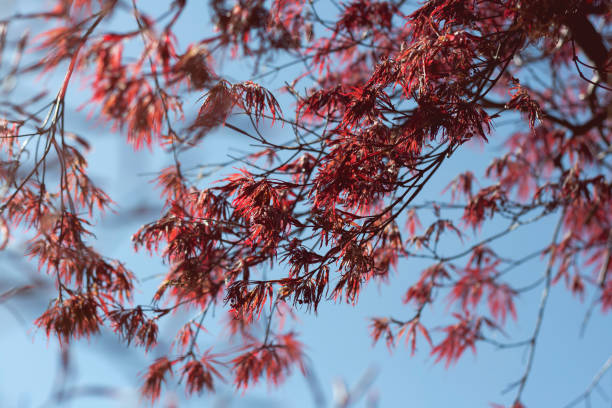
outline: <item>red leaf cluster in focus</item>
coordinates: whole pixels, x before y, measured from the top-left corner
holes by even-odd
[[[522,408],[533,365],[551,290],[562,285],[580,300],[593,297],[593,307],[605,314],[612,309],[612,143],[611,6],[604,0],[479,1],[469,0],[427,0],[416,6],[400,0],[331,3],[296,0],[211,0],[208,7],[211,32],[193,30],[192,38],[179,38],[180,28],[196,1],[176,0],[166,5],[132,1],[55,0],[48,9],[0,20],[0,68],[3,79],[0,103],[0,250],[12,253],[20,244],[53,284],[56,294],[34,324],[64,344],[97,334],[107,325],[127,345],[142,346],[147,352],[163,341],[159,323],[195,312],[196,316],[179,323],[175,338],[143,374],[142,394],[155,403],[174,373],[189,395],[215,391],[218,382],[227,381],[244,390],[262,381],[278,385],[298,368],[305,374],[305,348],[294,330],[298,310],[320,312],[321,302],[359,303],[360,295],[373,283],[405,282],[401,308],[371,319],[370,336],[393,350],[403,339],[413,356],[424,349],[431,359],[449,366],[484,343],[503,349],[524,348],[528,359],[514,386],[513,408]],[[132,192],[160,214],[132,211],[113,201],[114,190],[98,183],[86,160],[98,136],[76,134],[71,114],[75,78],[83,79],[83,97],[91,118],[123,135],[129,145],[169,159],[152,179],[162,195],[158,203],[149,203],[139,187]],[[148,304],[132,304],[140,273],[96,250],[97,221],[110,210],[119,215],[148,217],[132,237],[134,247],[162,260],[166,269]],[[512,322],[523,318],[525,293],[541,291],[530,336],[514,342]],[[224,344],[200,351],[217,310],[224,318]],[[31,73],[64,79],[35,92],[22,92],[22,82]],[[457,164],[465,167],[451,176],[442,198],[430,193],[438,177]],[[514,238],[517,230],[537,233],[537,246],[526,253]],[[230,154],[210,150],[210,140],[232,137]],[[474,143],[498,146],[485,154],[467,147]],[[431,310],[444,303],[444,318],[437,320]],[[489,152],[495,155],[482,174],[478,169]],[[13,31],[29,23],[34,34]],[[588,402],[595,383],[578,400]]]

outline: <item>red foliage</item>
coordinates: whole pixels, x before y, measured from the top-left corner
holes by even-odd
[[[373,281],[386,282],[404,269],[399,259],[421,258],[431,262],[405,287],[403,302],[413,313],[406,318],[373,317],[370,329],[375,343],[383,338],[390,349],[403,337],[412,354],[426,343],[434,360],[450,365],[481,342],[513,348],[492,338],[495,333],[508,329],[507,316],[516,320],[520,293],[542,288],[542,300],[533,336],[516,344],[529,350],[530,359],[519,381],[513,408],[521,407],[550,287],[560,281],[580,300],[592,292],[603,313],[612,309],[612,232],[610,35],[611,9],[605,1],[518,1],[428,0],[413,9],[406,1],[357,0],[338,4],[323,17],[318,3],[299,0],[211,0],[209,10],[215,33],[184,42],[175,35],[182,16],[193,2],[174,0],[163,13],[147,14],[152,3],[78,0],[56,0],[50,9],[0,21],[0,60],[9,46],[16,56],[6,72],[0,103],[0,251],[14,250],[21,237],[26,237],[27,253],[54,281],[57,294],[35,324],[64,343],[96,334],[107,324],[125,343],[150,349],[158,343],[158,321],[189,307],[200,316],[181,324],[169,354],[158,357],[144,376],[143,394],[154,401],[160,397],[161,386],[177,368],[189,394],[215,390],[215,382],[227,379],[243,390],[263,380],[277,385],[297,366],[304,370],[304,350],[293,331],[282,335],[284,320],[299,308],[317,313],[322,301],[358,302],[360,293]],[[160,188],[162,213],[133,234],[133,245],[163,259],[168,269],[148,305],[130,305],[136,277],[122,262],[105,257],[94,248],[97,217],[110,209],[125,211],[93,178],[85,160],[96,138],[72,134],[69,111],[73,77],[84,77],[84,99],[96,120],[123,134],[131,146],[171,154],[171,160],[152,181]],[[448,183],[450,202],[423,200],[432,177],[472,140],[483,144],[490,140],[502,149],[481,177],[471,162]],[[518,228],[556,214],[559,224],[532,254],[502,256],[498,242]],[[232,317],[225,322],[234,346],[222,353],[200,352],[201,334],[209,325],[208,310],[219,308]],[[50,98],[45,91],[25,100],[8,89],[30,71],[48,75],[65,70]],[[219,163],[200,163],[206,139],[232,133],[241,153]],[[547,259],[538,277],[526,285],[514,271],[537,255]],[[444,298],[453,322],[434,332],[427,313]],[[13,38],[12,24],[35,21],[37,36]],[[224,67],[238,57],[254,70],[233,79]],[[132,28],[113,27],[114,15],[127,12],[133,20]],[[515,126],[508,135],[494,129],[508,117]],[[508,221],[506,229],[484,237],[480,233]]]
[[[241,353],[235,358],[231,362],[233,366],[232,370],[235,376],[235,383],[238,388],[246,388],[251,385],[256,384],[262,376],[265,376],[267,381],[277,384],[283,381],[290,371],[292,365],[298,364],[303,373],[305,369],[302,362],[302,344],[296,340],[293,333],[289,333],[275,336],[277,342],[269,344],[253,344],[245,346],[246,352]]]
[[[56,300],[52,306],[34,322],[38,327],[43,328],[48,336],[52,333],[62,342],[68,342],[73,338],[88,337],[99,332],[102,322],[98,314],[99,305],[97,301],[89,295],[75,294],[64,300]]]
[[[149,366],[148,371],[143,375],[144,383],[142,389],[143,396],[147,397],[154,401],[159,398],[161,391],[161,385],[166,381],[166,377],[168,374],[173,375],[173,370],[172,366],[174,362],[170,361],[165,356],[157,359],[154,363]]]
[[[468,313],[463,315],[453,313],[453,317],[459,321],[455,324],[447,326],[442,329],[446,337],[438,344],[432,348],[431,354],[436,356],[436,362],[444,360],[447,368],[451,363],[456,362],[469,347],[475,354],[476,348],[476,341],[481,340],[482,336],[481,330],[484,323],[489,329],[498,327],[490,320],[486,318],[473,316]]]
[[[124,338],[128,345],[133,341],[137,345],[143,345],[147,350],[157,343],[157,337],[158,329],[157,325],[153,319],[147,319],[144,314],[141,308],[138,307],[132,310],[113,310],[108,315],[112,323],[111,324],[114,330],[120,334]]]
[[[186,379],[186,392],[189,394],[200,393],[205,389],[210,392],[214,392],[214,379],[223,380],[223,378],[215,366],[219,366],[220,362],[215,359],[215,356],[208,353],[205,353],[200,360],[191,360],[184,364],[182,368],[182,377]]]

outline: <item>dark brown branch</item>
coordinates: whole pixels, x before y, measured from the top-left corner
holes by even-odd
[[[600,72],[605,72],[605,68],[608,52],[604,44],[603,37],[594,27],[585,14],[580,13],[574,15],[567,19],[566,23],[571,31],[573,39],[586,55],[595,65]]]

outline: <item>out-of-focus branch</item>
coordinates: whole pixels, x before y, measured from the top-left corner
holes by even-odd
[[[529,341],[529,352],[527,364],[524,373],[517,383],[518,389],[516,397],[515,396],[514,406],[519,406],[521,398],[532,368],[535,354],[537,341],[542,324],[545,310],[551,286],[552,278],[552,269],[554,265],[557,241],[562,226],[565,215],[565,211],[563,211],[556,225],[553,235],[553,237],[550,248],[550,255],[548,265],[544,274],[545,278],[545,286],[542,293],[540,304],[538,310],[536,324],[532,335]]]
[[[612,366],[612,354],[602,366],[598,372],[596,373],[591,382],[584,392],[564,407],[565,408],[570,408],[576,405],[580,402],[584,400],[587,407],[591,406],[590,405],[590,397],[592,393],[598,386],[602,378]]]

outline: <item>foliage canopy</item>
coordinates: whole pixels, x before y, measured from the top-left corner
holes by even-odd
[[[610,51],[612,8],[605,0],[431,0],[417,5],[404,0],[332,2],[296,0],[210,0],[209,9],[215,31],[183,46],[175,32],[189,1],[174,0],[162,15],[148,15],[146,2],[110,0],[55,0],[49,10],[15,15],[0,22],[0,49],[16,53],[13,63],[2,61],[7,78],[0,106],[1,179],[0,214],[6,249],[23,231],[31,231],[26,253],[54,280],[57,296],[34,324],[63,343],[97,334],[105,324],[128,344],[150,349],[157,344],[158,322],[187,307],[202,312],[176,332],[172,352],[156,360],[144,375],[142,393],[155,402],[171,372],[184,379],[188,394],[214,390],[217,382],[227,380],[244,389],[260,381],[279,383],[295,368],[305,371],[303,348],[295,332],[283,332],[281,320],[296,307],[314,311],[323,300],[356,302],[367,282],[392,280],[391,272],[400,258],[425,257],[431,263],[404,292],[409,317],[377,317],[371,321],[371,336],[392,348],[403,338],[411,350],[429,346],[435,361],[449,365],[484,342],[504,348],[523,347],[529,350],[524,372],[518,380],[509,406],[524,408],[523,391],[528,381],[550,287],[558,282],[577,295],[597,293],[593,307],[605,312],[612,308],[612,281],[609,277],[612,236]],[[99,120],[111,124],[135,150],[160,147],[174,159],[156,178],[165,208],[157,219],[149,220],[132,236],[135,248],[163,258],[169,269],[149,305],[131,303],[136,277],[120,260],[110,259],[93,248],[94,214],[114,208],[112,198],[89,178],[86,156],[93,139],[72,133],[64,112],[76,77],[85,77],[89,111]],[[480,177],[467,170],[449,182],[450,201],[418,201],[425,185],[447,160],[472,141],[501,143],[504,148]],[[201,162],[194,171],[183,160],[216,133],[229,132],[252,144],[252,150],[221,165]],[[502,256],[493,248],[498,239],[549,216],[559,221],[544,245],[525,255]],[[504,330],[508,318],[517,319],[516,297],[531,290],[543,290],[532,337],[516,343],[499,343],[492,334]],[[197,340],[211,306],[229,311],[227,324],[239,348],[201,351]],[[59,72],[66,74],[56,90],[21,99],[8,84],[34,73],[44,76]],[[511,283],[512,272],[534,257],[542,257],[547,265],[530,285],[519,287]],[[434,334],[426,317],[429,304],[449,302],[452,322]],[[451,234],[463,238],[471,233],[477,237],[454,254],[446,255],[437,245]],[[221,67],[243,61],[252,65],[250,80],[233,80]],[[483,225],[505,218],[508,227],[489,237],[478,234]],[[10,31],[23,24],[45,27],[32,38]],[[494,125],[510,117],[516,124],[510,135],[494,131]],[[113,19],[130,14],[133,27],[113,27]],[[183,113],[183,105],[199,97],[197,114]],[[434,220],[423,225],[418,215],[433,210]],[[444,209],[460,210],[460,218],[443,218]],[[277,73],[284,85],[271,88]],[[20,291],[0,293],[2,301]],[[263,333],[252,330],[263,319]]]

